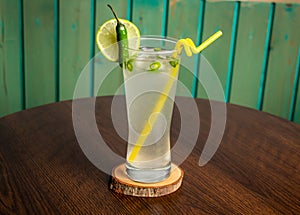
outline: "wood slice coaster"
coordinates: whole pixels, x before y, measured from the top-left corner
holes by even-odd
[[[133,181],[127,176],[126,171],[125,163],[114,168],[112,174],[111,180],[109,188],[115,192],[127,195],[135,196],[140,197],[157,197],[166,195],[175,192],[181,186],[184,173],[182,169],[174,164],[171,165],[171,172],[169,177],[163,181],[155,183],[142,183]]]

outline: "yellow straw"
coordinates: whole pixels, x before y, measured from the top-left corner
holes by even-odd
[[[222,31],[219,31],[215,33],[201,44],[197,47],[195,45],[191,39],[190,38],[182,39],[178,40],[178,41],[175,46],[175,50],[177,50],[178,51],[174,53],[173,57],[175,57],[180,53],[181,53],[183,46],[187,55],[187,56],[191,56],[193,51],[194,55],[200,52],[216,40],[222,35]],[[178,63],[174,69],[173,69],[171,73],[171,77],[166,84],[164,89],[159,98],[152,111],[152,113],[160,113],[167,99],[169,93],[171,89],[179,69],[179,65]],[[142,146],[146,140],[152,129],[152,125],[148,122],[147,122],[144,127],[144,128],[139,136],[135,145],[131,152],[131,153],[128,159],[129,163],[134,161]],[[158,114],[154,114],[151,119],[151,123],[154,124],[156,122]]]

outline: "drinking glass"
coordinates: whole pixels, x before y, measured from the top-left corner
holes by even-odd
[[[124,50],[123,69],[126,103],[128,123],[128,140],[126,160],[126,172],[129,178],[135,181],[146,183],[152,183],[161,181],[169,177],[171,166],[170,137],[170,128],[177,82],[180,60],[180,56],[174,48],[177,41],[172,39],[160,37],[140,37],[140,50],[129,49]]]

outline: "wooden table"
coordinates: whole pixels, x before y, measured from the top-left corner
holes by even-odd
[[[227,105],[227,123],[223,139],[217,152],[207,165],[200,167],[198,161],[210,127],[210,108],[207,100],[196,99],[201,121],[200,131],[197,143],[191,154],[181,165],[185,173],[181,188],[173,194],[157,198],[140,198],[113,193],[108,189],[109,175],[99,170],[86,158],[78,144],[74,133],[72,121],[72,102],[68,101],[51,104],[19,112],[0,119],[0,214],[156,214],[300,214],[300,126],[286,120],[258,111],[230,104]],[[126,144],[114,131],[110,116],[110,108],[112,97],[98,97],[96,103],[96,117],[101,135],[110,143],[110,147],[117,153],[121,155],[125,154]],[[176,139],[178,135],[180,117],[175,107],[172,128],[172,140]],[[125,108],[124,97],[119,97],[123,102]],[[127,124],[125,118],[121,123]],[[190,98],[176,98],[182,100]]]

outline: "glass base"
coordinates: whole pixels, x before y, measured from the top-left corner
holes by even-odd
[[[171,164],[167,165],[166,167],[151,169],[142,169],[134,167],[131,165],[127,163],[126,164],[126,171],[127,175],[131,180],[144,183],[154,183],[162,181],[170,176]]]

